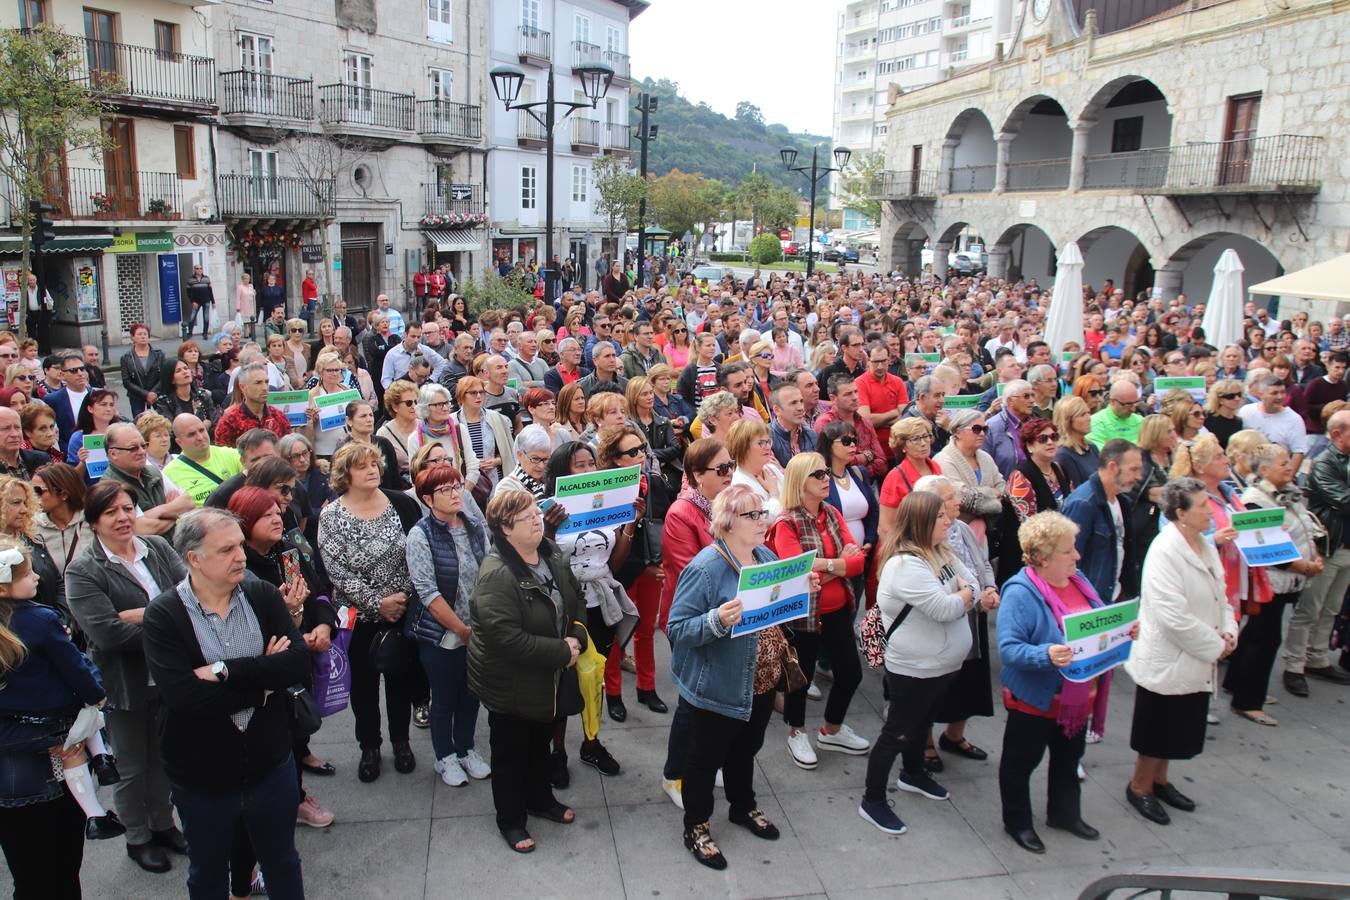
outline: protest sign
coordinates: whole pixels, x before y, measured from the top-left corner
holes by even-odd
[[[315,404],[319,411],[319,424],[320,430],[326,432],[340,429],[345,426],[345,412],[347,405],[356,400],[361,399],[359,391],[352,389],[331,394],[316,396]]]
[[[977,394],[964,394],[960,395],[945,395],[943,405],[944,409],[977,409],[980,403],[981,395]]]
[[[307,422],[307,410],[309,403],[308,391],[302,390],[295,391],[269,391],[267,400],[268,404],[280,408],[287,417],[288,423],[293,427],[304,426]]]
[[[905,355],[905,365],[907,370],[915,361],[920,360],[925,363],[925,374],[930,375],[939,363],[941,358],[939,353],[911,353]]]
[[[1171,390],[1183,390],[1190,394],[1197,403],[1204,404],[1206,391],[1205,379],[1202,375],[1193,377],[1161,377],[1154,380],[1155,402],[1160,404],[1165,394]]]
[[[737,597],[742,603],[742,618],[732,629],[732,636],[748,634],[782,623],[805,617],[809,609],[809,576],[817,552],[809,551],[798,556],[759,565],[743,567],[739,574]]]
[[[558,534],[570,534],[589,530],[610,528],[634,521],[636,512],[633,505],[638,495],[641,473],[639,465],[624,468],[604,470],[557,478],[554,498],[568,511],[569,517],[558,530]]]
[[[106,435],[85,435],[83,439],[83,447],[89,451],[86,460],[86,471],[91,479],[100,478],[106,471],[108,467],[108,458],[106,448]]]
[[[1072,682],[1085,682],[1123,663],[1129,658],[1132,644],[1129,633],[1138,618],[1139,600],[1113,604],[1081,613],[1064,616],[1066,643],[1073,651],[1073,661],[1060,670],[1065,679]]]
[[[1284,564],[1301,559],[1302,555],[1283,527],[1285,508],[1274,508],[1234,512],[1231,516],[1231,524],[1237,532],[1235,543],[1247,565],[1255,567]]]

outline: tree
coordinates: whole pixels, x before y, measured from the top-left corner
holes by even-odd
[[[654,219],[680,239],[686,232],[691,232],[695,226],[713,220],[719,208],[719,198],[722,187],[721,183],[697,174],[684,173],[678,170],[674,170],[651,182],[649,189],[649,206]]]
[[[856,210],[872,222],[879,223],[881,219],[881,202],[873,196],[874,187],[884,173],[884,155],[878,151],[854,155],[845,171],[839,177],[839,199],[845,207]]]
[[[789,188],[772,186],[759,203],[758,210],[759,221],[764,227],[775,230],[789,226],[796,221],[799,198],[796,192]]]
[[[617,234],[631,224],[639,226],[643,223],[637,222],[640,201],[647,196],[649,183],[631,170],[625,162],[615,155],[605,155],[595,160],[593,167],[596,196],[594,207],[596,214],[607,220],[612,243],[618,248]]]
[[[356,143],[340,135],[317,134],[309,135],[292,134],[283,144],[283,153],[300,184],[319,223],[320,245],[322,250],[325,294],[320,311],[325,315],[330,313],[334,295],[332,280],[333,269],[327,227],[336,220],[336,184],[339,174],[347,170],[364,155],[364,150]]]
[[[765,124],[761,110],[758,106],[748,101],[741,101],[737,103],[735,114],[735,119],[744,123],[763,128]]]
[[[778,262],[782,259],[782,246],[779,237],[775,234],[765,232],[753,238],[749,246],[749,254],[752,262],[758,265],[766,265]]]
[[[5,30],[0,38],[0,115],[0,177],[13,184],[13,197],[22,213],[21,264],[24,272],[31,271],[31,244],[32,222],[28,212],[30,202],[45,201],[62,208],[66,193],[63,166],[67,151],[88,150],[98,157],[113,144],[98,125],[99,117],[109,109],[102,99],[120,87],[115,78],[87,78],[82,72],[85,52],[81,42],[58,28],[43,24],[28,30]],[[22,333],[28,304],[19,303],[19,327]]]

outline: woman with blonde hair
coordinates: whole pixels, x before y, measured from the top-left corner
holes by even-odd
[[[598,445],[600,432],[605,428],[622,426],[628,422],[626,401],[624,395],[616,391],[604,391],[593,395],[586,401],[586,428],[577,440],[591,445],[594,450]]]
[[[411,455],[416,450],[419,425],[416,414],[418,388],[410,382],[400,380],[394,382],[385,390],[383,403],[389,418],[375,431],[375,437],[387,441],[394,450],[398,465],[399,489],[403,490],[410,486],[408,471]]]
[[[337,351],[326,349],[318,353],[314,363],[314,372],[320,381],[309,390],[310,403],[317,411],[317,401],[320,397],[341,393],[349,389],[343,382],[343,375],[348,369]],[[320,428],[321,416],[317,416],[311,421],[314,429],[313,438],[315,456],[328,461],[336,451],[343,437],[343,432],[341,428],[326,430]],[[341,410],[329,408],[327,415],[337,414]]]
[[[818,377],[822,371],[834,364],[837,358],[838,348],[832,341],[824,340],[812,349],[809,367],[813,375]]]
[[[1070,396],[1061,399],[1054,404],[1053,421],[1059,436],[1059,448],[1056,452],[1054,459],[1068,478],[1070,491],[1089,480],[1098,468],[1098,449],[1086,439],[1090,431],[1092,408],[1082,397]]]
[[[1231,435],[1226,450],[1230,463],[1232,479],[1239,489],[1244,489],[1252,478],[1253,472],[1250,468],[1251,455],[1261,445],[1270,439],[1260,430],[1244,428]]]
[[[750,487],[761,500],[770,514],[770,520],[776,519],[783,508],[780,497],[784,472],[774,456],[770,431],[769,427],[761,421],[742,419],[733,423],[727,433],[725,441],[727,449],[736,465],[731,484],[744,484]]]
[[[169,419],[153,410],[147,410],[137,417],[134,424],[146,444],[147,459],[162,470],[175,457],[171,452],[172,446],[171,423]]]
[[[1182,441],[1191,441],[1202,433],[1206,433],[1204,427],[1205,413],[1203,408],[1187,391],[1176,389],[1167,391],[1160,399],[1160,412],[1171,421],[1176,431],[1178,439]]]
[[[1224,377],[1215,381],[1208,389],[1204,409],[1206,414],[1204,424],[1207,431],[1215,435],[1219,440],[1221,445],[1226,449],[1232,436],[1244,427],[1237,413],[1245,401],[1243,382],[1237,379]]]
[[[61,572],[39,536],[37,523],[40,507],[34,488],[29,482],[12,475],[0,475],[0,535],[17,542],[30,557],[33,568],[39,579],[36,602],[60,611],[67,620],[70,616]]]
[[[983,544],[987,545],[987,525],[1001,514],[1007,485],[992,457],[982,449],[987,431],[984,415],[975,409],[954,410],[949,417],[950,442],[935,457],[945,475],[956,483],[961,493],[961,519],[970,525]]]
[[[899,419],[891,428],[889,444],[894,456],[900,458],[900,464],[889,471],[883,481],[878,499],[879,505],[878,541],[883,544],[894,527],[900,503],[912,491],[919,480],[925,476],[942,474],[941,466],[931,457],[934,435],[933,425],[921,415]]]
[[[308,324],[301,318],[292,318],[286,322],[287,330],[286,350],[292,358],[288,368],[293,370],[300,375],[299,381],[302,385],[309,372],[310,346],[305,339]]]

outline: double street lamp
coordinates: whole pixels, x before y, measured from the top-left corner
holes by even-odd
[[[807,247],[806,279],[813,277],[814,266],[814,234],[816,187],[820,180],[830,173],[844,171],[851,157],[851,151],[843,146],[833,149],[834,167],[823,167],[818,164],[818,148],[813,147],[810,167],[794,165],[799,151],[789,147],[780,149],[780,156],[786,169],[801,173],[806,176],[810,184],[810,208],[809,231]]]
[[[557,121],[565,119],[578,109],[595,108],[608,91],[615,73],[611,66],[600,62],[589,62],[573,69],[581,83],[582,92],[587,102],[555,100],[553,64],[551,60],[548,69],[546,100],[517,102],[525,79],[525,73],[518,67],[507,65],[499,66],[491,70],[490,76],[495,94],[508,110],[524,110],[544,128],[546,143],[546,221],[544,263],[546,298],[552,301],[558,273],[553,268],[554,192],[554,155],[553,130]],[[564,111],[558,115],[559,107]]]

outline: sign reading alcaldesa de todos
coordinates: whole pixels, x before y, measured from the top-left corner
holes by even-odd
[[[568,511],[569,518],[558,530],[558,534],[570,534],[584,531],[610,528],[634,521],[636,514],[633,504],[638,497],[641,473],[639,465],[624,468],[604,470],[557,478],[554,498]]]
[[[816,554],[814,550],[798,556],[763,564],[743,567],[740,572],[737,596],[742,602],[742,618],[732,629],[732,636],[749,634],[777,624],[805,617],[809,609],[809,577]]]
[[[1139,600],[1113,604],[1081,613],[1064,616],[1064,628],[1067,645],[1073,650],[1073,661],[1060,670],[1066,680],[1073,682],[1086,682],[1123,663],[1129,658],[1133,641],[1128,636],[1138,617]]]
[[[1231,523],[1236,532],[1235,544],[1247,565],[1254,567],[1285,564],[1301,559],[1302,555],[1284,528],[1285,509],[1281,507],[1234,512],[1231,516]]]

